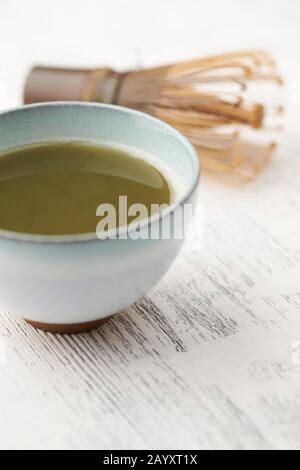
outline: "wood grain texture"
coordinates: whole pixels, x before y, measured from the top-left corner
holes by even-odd
[[[270,166],[256,182],[243,188],[229,188],[203,178],[199,200],[205,211],[205,232],[203,245],[200,237],[189,240],[169,273],[155,289],[125,312],[121,312],[98,330],[76,336],[54,335],[37,331],[10,313],[0,313],[0,448],[136,449],[140,448],[261,449],[300,448],[300,237],[300,200],[298,116],[299,104],[289,94],[288,99],[291,106],[281,146]],[[282,2],[274,2],[273,28],[282,33],[284,44],[276,47],[275,39],[267,38],[257,12],[267,13],[267,2],[251,2],[256,17],[247,10],[249,25],[257,16],[256,35],[278,51],[292,80],[299,68],[298,62],[294,61],[291,45],[296,29],[291,10]],[[204,39],[192,15],[184,14],[185,30],[189,24],[194,37],[183,39],[182,52],[195,51],[195,36]],[[144,57],[166,60],[159,48],[159,38],[149,45],[146,26]],[[9,24],[10,15],[14,18],[15,1],[5,2],[3,13]],[[276,8],[284,5],[290,21],[288,31]],[[179,29],[180,1],[172,2],[176,14],[175,23]],[[210,7],[206,4],[208,21],[216,5],[215,0]],[[66,44],[59,55],[62,64],[68,52]],[[227,1],[227,7],[232,13],[238,3]],[[45,52],[48,39],[43,38],[45,54],[50,60],[51,52]],[[5,63],[14,74],[11,60],[8,56]],[[132,47],[130,34],[124,41],[128,48]],[[176,38],[176,31],[170,30],[173,45]],[[27,66],[31,59],[29,54],[22,64]],[[244,41],[250,27],[246,21]],[[231,38],[221,45],[229,48]],[[299,5],[290,1],[299,14]],[[77,49],[76,54],[83,58],[83,51]],[[110,52],[117,57],[113,43]],[[95,63],[95,50],[89,58]],[[204,3],[193,11],[199,13]],[[134,10],[129,9],[127,22]],[[62,8],[62,14],[66,17],[67,9]],[[38,4],[30,1],[30,9]],[[125,3],[113,1],[114,6]]]

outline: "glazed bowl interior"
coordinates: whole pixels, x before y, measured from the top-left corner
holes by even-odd
[[[0,114],[0,159],[3,151],[17,147],[39,142],[56,141],[86,141],[98,143],[119,145],[152,155],[157,161],[175,188],[174,195],[171,206],[165,213],[169,212],[186,200],[193,191],[198,182],[200,169],[198,154],[186,138],[169,125],[157,119],[137,111],[115,106],[89,103],[63,103],[49,103],[26,106],[5,112]],[[95,238],[96,234],[88,234],[68,236],[47,236],[19,234],[2,230],[0,225],[0,236],[32,241],[61,242],[88,240]],[[151,223],[151,219],[144,222]]]

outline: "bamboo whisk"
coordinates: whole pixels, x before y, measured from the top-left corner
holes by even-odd
[[[228,178],[233,182],[241,182],[253,179],[267,163],[276,145],[269,139],[267,121],[282,111],[282,107],[273,107],[259,100],[248,97],[249,86],[253,83],[267,84],[274,83],[280,85],[282,80],[276,69],[276,63],[266,51],[244,51],[219,55],[150,69],[136,70],[120,73],[110,69],[84,70],[57,69],[36,67],[28,77],[25,93],[25,103],[63,99],[78,99],[86,101],[98,101],[117,104],[137,109],[156,116],[166,121],[185,134],[198,150],[202,161],[202,167],[215,175]],[[271,87],[263,95],[264,101]],[[260,137],[266,138],[264,143]]]

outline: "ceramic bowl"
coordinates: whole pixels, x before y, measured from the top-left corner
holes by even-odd
[[[97,326],[112,315],[129,306],[146,293],[162,278],[176,257],[182,244],[183,239],[140,239],[123,238],[99,240],[96,233],[70,236],[37,236],[0,230],[0,309],[19,315],[38,328],[55,332],[74,332],[86,330]],[[22,107],[0,113],[0,151],[34,142],[70,140],[99,142],[104,143],[110,142],[131,147],[154,156],[177,181],[177,186],[171,206],[163,212],[143,221],[140,230],[145,232],[154,229],[168,217],[173,219],[185,204],[194,204],[195,196],[199,181],[199,158],[193,146],[176,130],[162,121],[137,111],[114,106],[88,103],[47,103]],[[123,227],[123,236],[129,227]]]

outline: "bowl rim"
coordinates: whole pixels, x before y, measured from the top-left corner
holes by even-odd
[[[131,115],[143,120],[155,122],[162,128],[172,133],[175,138],[182,143],[190,155],[196,171],[192,183],[189,188],[178,200],[161,211],[137,223],[123,226],[117,229],[117,239],[134,231],[138,225],[142,229],[155,223],[160,221],[166,217],[173,213],[189,199],[195,191],[199,182],[201,171],[201,164],[199,155],[192,143],[178,130],[166,122],[158,118],[138,110],[121,106],[109,104],[90,102],[68,101],[53,101],[51,102],[46,102],[23,105],[5,110],[0,112],[0,119],[4,116],[17,113],[26,113],[38,108],[67,107],[108,109]],[[88,233],[69,235],[45,235],[31,234],[4,230],[0,228],[0,239],[13,240],[13,241],[37,243],[44,244],[73,243],[97,241],[104,242],[113,239],[108,236],[114,235],[116,230],[108,231],[104,239],[99,239],[96,232]]]

